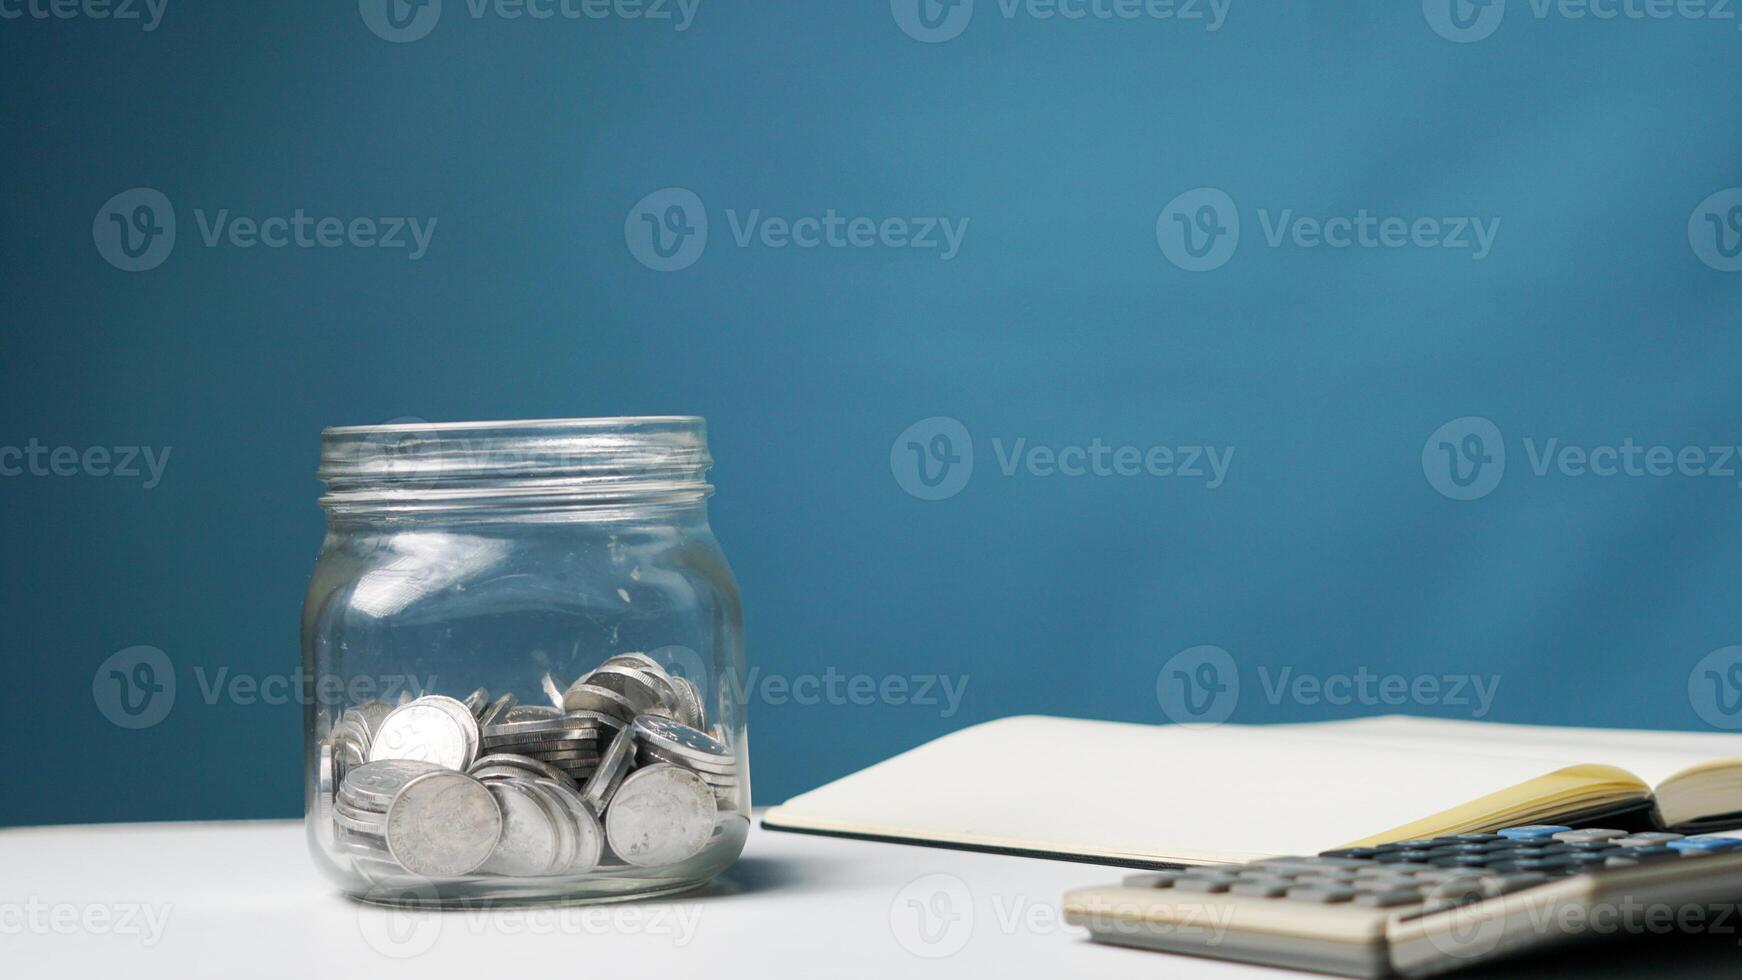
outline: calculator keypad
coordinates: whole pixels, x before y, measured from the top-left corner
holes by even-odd
[[[1241,865],[1214,866],[1130,876],[1125,885],[1194,893],[1406,912],[1418,905],[1428,912],[1499,896],[1578,874],[1742,850],[1742,838],[1724,833],[1691,837],[1670,833],[1637,833],[1601,828],[1578,829],[1552,825],[1533,825],[1504,829],[1492,834],[1462,834],[1327,851],[1319,855],[1272,858]]]

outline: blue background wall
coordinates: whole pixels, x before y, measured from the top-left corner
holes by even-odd
[[[12,784],[0,806],[3,823],[282,816],[299,813],[300,709],[203,695],[219,668],[261,679],[297,669],[297,610],[322,527],[314,471],[320,427],[342,423],[684,412],[708,416],[716,456],[714,522],[743,585],[753,665],[766,677],[947,675],[968,685],[960,705],[759,702],[751,707],[757,798],[768,803],[967,723],[1024,711],[1167,722],[1171,657],[1204,644],[1224,649],[1241,685],[1233,721],[1308,720],[1396,710],[1469,718],[1481,709],[1439,695],[1337,704],[1270,689],[1279,675],[1500,676],[1487,719],[1685,728],[1742,723],[1725,699],[1702,703],[1703,657],[1742,640],[1742,476],[1600,477],[1530,465],[1544,444],[1736,446],[1742,286],[1701,213],[1726,221],[1742,176],[1742,20],[1574,19],[1515,0],[1461,36],[1434,5],[1234,3],[1217,31],[1202,20],[1008,17],[990,0],[928,36],[905,3],[702,0],[688,29],[642,19],[511,19],[449,0],[425,38],[390,44],[349,4],[170,2],[155,30],[117,20],[1,18],[0,445],[173,447],[161,479],[17,474],[0,480],[0,639]],[[290,216],[435,216],[430,249],[206,247],[196,215]],[[765,216],[945,217],[969,222],[958,255],[911,248],[741,248],[732,232],[756,208]],[[1353,217],[1500,219],[1489,255],[1443,247],[1313,248],[1265,237],[1278,216]],[[1017,438],[1027,446],[1235,447],[1223,485],[1183,476],[1071,477],[999,465]],[[162,723],[134,731],[107,722],[92,688],[99,664],[135,644],[164,650],[179,692]],[[144,186],[173,204],[178,239],[157,268],[126,273],[103,258],[92,229],[112,196]],[[637,260],[625,233],[644,197],[674,186],[704,201],[711,235],[693,266],[662,273]],[[1164,252],[1175,198],[1200,187],[1226,192],[1243,234],[1220,268],[1188,272]],[[973,476],[946,500],[919,496],[903,430],[933,416],[959,420]],[[1475,500],[1449,480],[1439,444],[1506,452],[1504,478]]]

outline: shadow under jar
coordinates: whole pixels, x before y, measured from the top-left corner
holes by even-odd
[[[694,416],[336,427],[323,432],[321,465],[327,526],[302,615],[307,835],[315,863],[349,895],[362,900],[403,906],[605,901],[672,893],[701,885],[736,860],[745,842],[750,814],[742,624],[736,585],[706,517],[708,455],[704,421]]]

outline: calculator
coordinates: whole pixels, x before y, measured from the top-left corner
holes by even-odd
[[[1092,940],[1113,944],[1359,977],[1428,976],[1579,938],[1716,926],[1742,899],[1742,830],[1694,836],[1561,826],[1533,825],[1250,862],[1177,869],[1129,876],[1120,885],[1072,890],[1063,898],[1066,922],[1089,929]]]

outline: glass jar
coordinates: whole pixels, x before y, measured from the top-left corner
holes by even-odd
[[[390,904],[437,905],[599,901],[677,892],[702,884],[734,861],[744,845],[751,810],[738,590],[706,517],[708,455],[704,420],[689,416],[328,428],[323,434],[321,467],[327,527],[302,615],[307,835],[315,862],[350,896]]]

